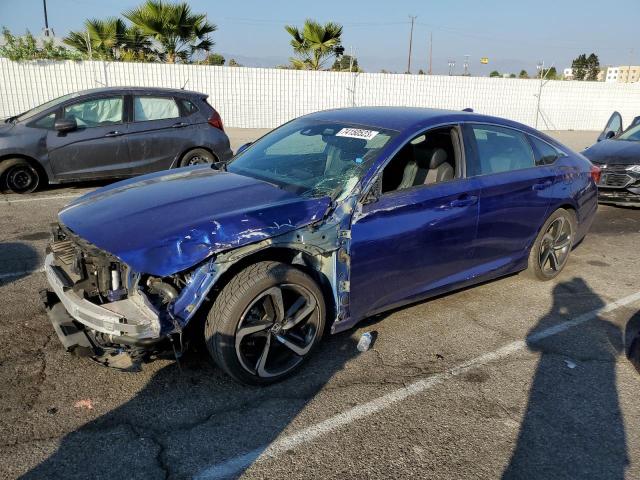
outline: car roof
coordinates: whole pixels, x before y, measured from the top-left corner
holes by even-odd
[[[199,92],[174,88],[176,89],[168,88],[150,87],[128,86],[115,86],[113,87],[103,87],[78,91],[78,96],[83,96],[108,93],[115,93],[124,91],[169,94],[192,95],[205,97],[209,96]]]
[[[455,122],[476,122],[496,124],[515,128],[540,135],[539,132],[523,124],[502,118],[464,111],[413,107],[394,107],[383,106],[379,107],[353,107],[321,111],[307,115],[303,118],[326,121],[335,121],[394,130],[402,132],[415,130],[442,123]]]

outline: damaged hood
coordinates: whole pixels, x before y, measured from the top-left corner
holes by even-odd
[[[582,152],[590,161],[600,164],[631,165],[635,165],[640,164],[640,142],[636,141],[629,141],[612,139],[608,139],[597,143]]]
[[[116,183],[78,198],[59,213],[60,222],[73,232],[94,245],[118,257],[135,271],[161,276],[169,275],[191,267],[212,254],[289,232],[318,220],[323,216],[330,204],[329,197],[316,199],[304,198],[257,179],[226,172],[219,172],[206,165],[151,174]]]

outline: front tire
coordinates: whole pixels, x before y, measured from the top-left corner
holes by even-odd
[[[262,385],[277,382],[294,372],[306,361],[321,339],[324,331],[326,312],[322,292],[314,280],[300,269],[278,262],[260,262],[246,268],[240,272],[222,289],[209,312],[205,326],[205,340],[209,351],[216,364],[237,381],[247,384]]]
[[[572,211],[560,208],[549,217],[541,229],[534,242],[530,252],[527,273],[532,277],[544,281],[551,280],[559,275],[568,262],[575,238],[577,223],[575,215]]]
[[[3,161],[0,165],[0,191],[20,194],[34,192],[39,185],[40,181],[40,174],[26,159],[17,158]]]

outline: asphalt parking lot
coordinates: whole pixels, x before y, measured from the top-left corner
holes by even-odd
[[[568,266],[556,281],[541,283],[516,275],[368,319],[358,329],[327,338],[308,365],[291,379],[267,388],[239,386],[208,362],[205,352],[191,351],[180,364],[164,359],[146,365],[140,373],[121,373],[64,353],[40,305],[38,291],[47,285],[40,269],[49,228],[58,210],[72,198],[101,184],[97,183],[44,190],[28,196],[0,195],[0,383],[0,439],[0,476],[34,478],[406,478],[640,478],[640,375],[624,353],[635,332],[640,330],[640,209],[601,207],[589,236],[573,253]],[[590,143],[594,133],[568,132],[563,140],[578,150]],[[361,354],[354,348],[361,333],[374,330],[378,336],[371,350]],[[235,148],[260,132],[237,132],[232,137]]]

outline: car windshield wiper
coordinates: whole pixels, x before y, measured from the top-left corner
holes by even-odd
[[[17,117],[18,116],[10,116],[4,120],[4,123],[14,123],[16,121]]]

